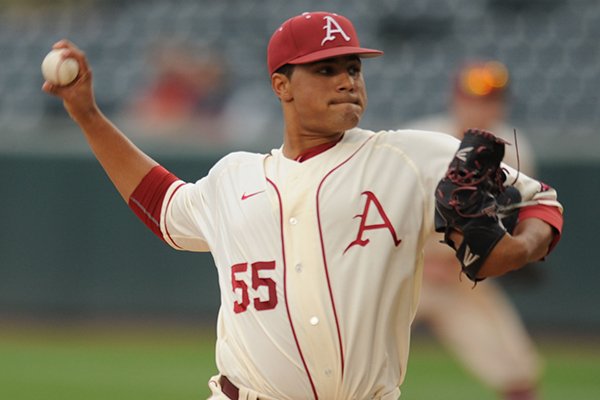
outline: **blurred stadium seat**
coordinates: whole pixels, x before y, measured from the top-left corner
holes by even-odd
[[[600,113],[599,89],[596,78],[600,73],[600,57],[597,42],[600,32],[600,2],[593,0],[566,1],[562,0],[483,1],[451,0],[331,0],[326,7],[354,19],[364,45],[384,48],[387,55],[383,60],[369,61],[365,73],[369,88],[370,106],[362,125],[375,129],[399,126],[403,121],[445,108],[448,77],[458,63],[469,58],[493,57],[504,61],[512,72],[514,104],[512,111],[515,122],[533,136],[556,137],[573,134],[594,136]],[[283,19],[303,11],[325,7],[320,1],[287,2],[279,0],[205,0],[201,2],[190,0],[166,1],[119,1],[58,2],[57,6],[0,6],[0,50],[3,56],[0,85],[3,95],[0,105],[0,128],[26,131],[32,138],[40,134],[30,127],[66,117],[59,104],[39,91],[42,80],[38,65],[53,42],[63,37],[70,38],[86,51],[94,68],[98,100],[108,115],[116,115],[148,72],[145,58],[149,47],[159,38],[172,36],[218,46],[223,51],[235,73],[234,82],[241,84],[267,83],[265,63],[265,47],[271,33]],[[277,101],[264,106],[277,108]]]

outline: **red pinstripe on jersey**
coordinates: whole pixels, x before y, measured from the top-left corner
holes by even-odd
[[[285,305],[289,323],[293,334],[295,343],[311,386],[315,400],[318,400],[318,395],[311,375],[307,365],[301,348],[297,336],[291,316],[289,306],[287,294],[287,281],[286,277],[287,273],[287,267],[285,251],[285,243],[283,221],[283,206],[280,193],[275,183],[268,178],[266,178],[268,182],[273,188],[278,198],[279,210],[280,226],[281,242],[283,266],[283,277],[284,295]]]
[[[340,163],[325,175],[319,184],[316,194],[316,206],[318,226],[322,254],[329,293],[334,315],[338,337],[340,355],[341,359],[341,368],[342,376],[343,378],[345,365],[344,356],[343,345],[337,312],[329,275],[327,259],[324,242],[321,219],[319,195],[325,181],[331,174],[343,166],[361,150],[374,136],[371,136],[353,153],[345,160]]]
[[[167,224],[165,224],[165,230],[166,234],[171,242],[174,246],[180,249],[182,249],[182,247],[177,244],[171,236]],[[183,186],[184,186],[184,183],[182,183],[174,189],[167,202],[167,209],[176,192]]]

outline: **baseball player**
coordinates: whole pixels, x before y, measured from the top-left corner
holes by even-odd
[[[279,100],[285,122],[282,146],[264,155],[237,151],[224,157],[200,181],[185,183],[145,154],[102,114],[94,100],[91,71],[84,53],[65,39],[54,45],[80,62],[80,74],[74,83],[63,88],[45,82],[42,89],[61,98],[72,119],[78,123],[90,147],[123,198],[149,228],[175,250],[211,251],[217,269],[221,298],[217,327],[216,362],[219,373],[208,382],[214,399],[397,399],[406,372],[411,324],[416,311],[420,288],[424,243],[434,228],[435,190],[461,144],[457,139],[443,133],[409,131],[370,131],[356,127],[368,103],[362,72],[362,58],[380,56],[383,52],[361,46],[352,23],[340,14],[314,11],[290,18],[274,31],[267,48],[267,63],[273,91]],[[544,257],[558,240],[562,226],[562,209],[554,190],[522,174],[515,184],[528,206],[522,209],[519,222],[512,234],[504,232],[487,254],[468,252],[468,263],[479,266],[471,275],[476,279],[500,275]],[[463,250],[473,244],[470,230],[448,229],[448,236]],[[461,157],[477,154],[462,148]],[[516,171],[507,169],[509,183]]]
[[[434,234],[426,245],[424,271],[420,302],[415,322],[425,323],[471,372],[483,382],[497,391],[505,400],[532,400],[537,398],[537,384],[540,378],[541,368],[539,356],[513,305],[498,285],[489,280],[483,282],[474,290],[467,280],[458,280],[456,272],[459,264],[450,248],[439,243],[441,234]],[[514,143],[514,130],[505,121],[509,81],[509,74],[506,66],[495,60],[482,60],[465,63],[453,77],[449,111],[405,123],[406,127],[450,133],[460,139],[467,128],[477,127],[491,131],[514,145],[506,147],[505,162],[530,176],[535,174],[531,147],[522,134],[518,135],[517,147]],[[463,335],[468,330],[472,335]]]

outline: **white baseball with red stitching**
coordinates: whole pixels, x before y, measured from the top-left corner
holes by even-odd
[[[63,58],[63,49],[55,49],[50,51],[44,59],[41,66],[42,74],[46,80],[53,84],[63,86],[70,84],[77,76],[79,72],[79,64],[74,58]]]

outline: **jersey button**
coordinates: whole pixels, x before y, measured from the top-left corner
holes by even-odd
[[[295,265],[295,268],[296,272],[300,273],[301,271],[302,273],[302,264],[299,263]]]
[[[298,222],[298,220],[296,218],[292,217],[289,219],[289,223],[292,225],[296,225]]]
[[[311,317],[309,321],[311,325],[316,326],[319,322],[319,318],[315,316]]]

